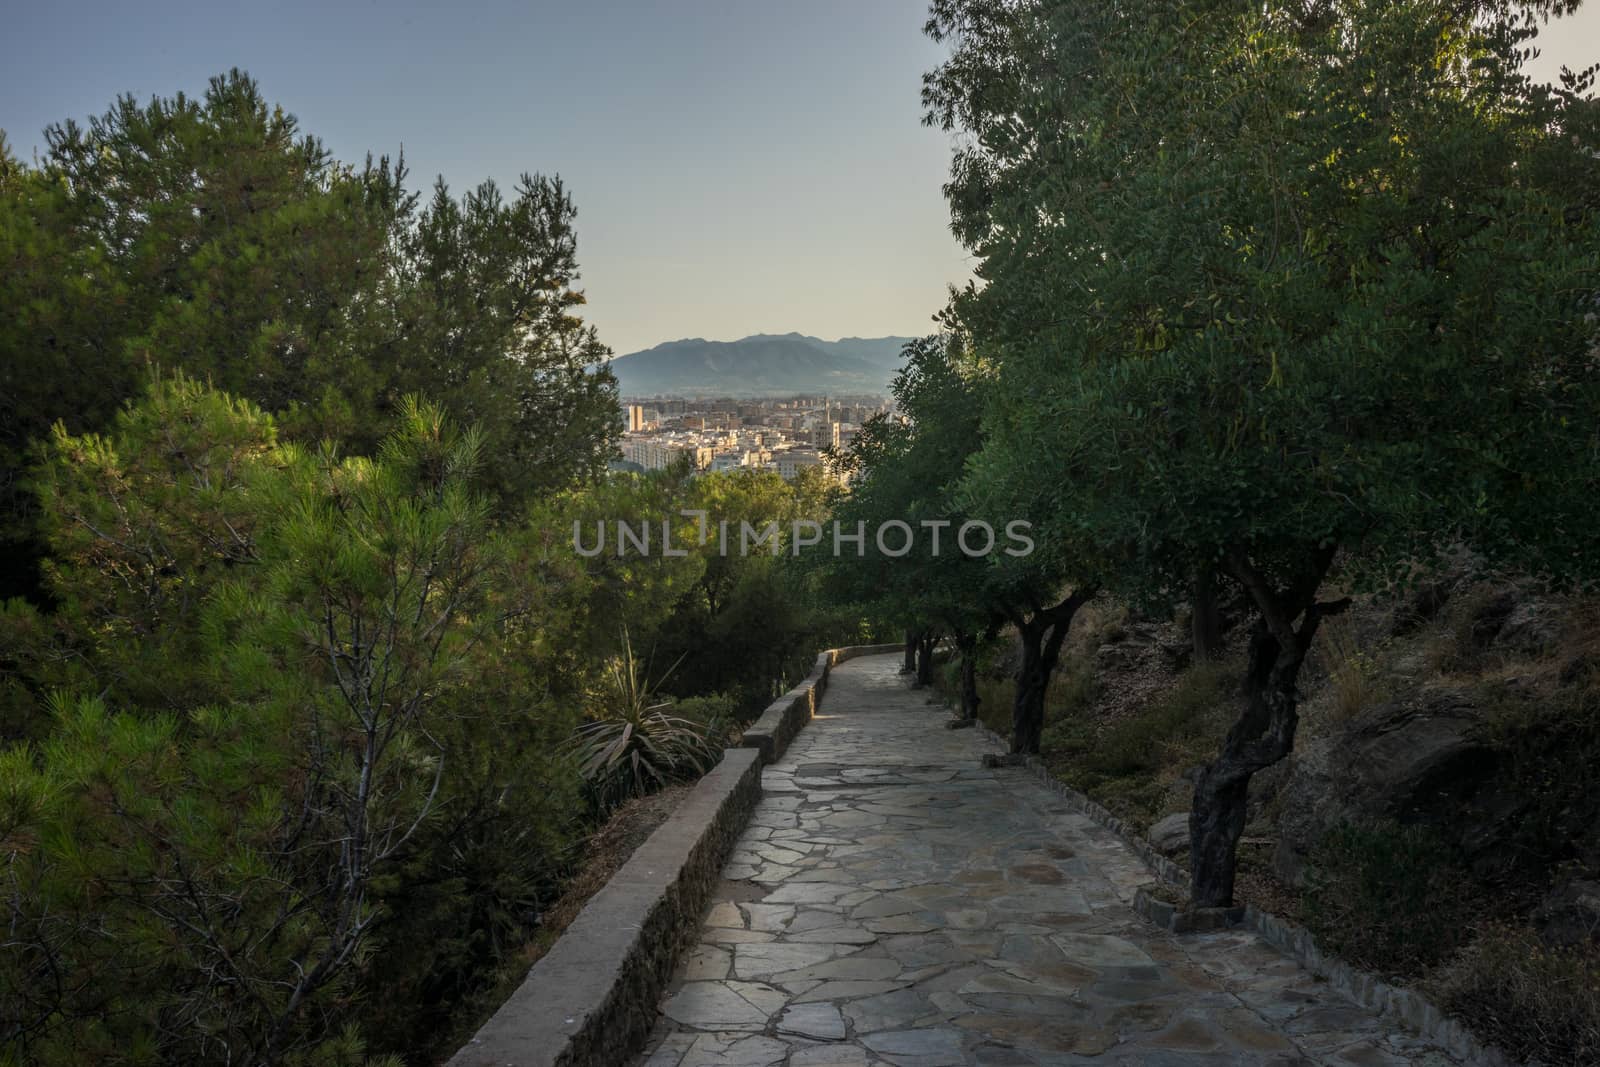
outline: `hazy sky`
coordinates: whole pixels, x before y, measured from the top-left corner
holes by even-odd
[[[948,284],[968,276],[965,255],[950,235],[940,188],[949,162],[947,137],[920,126],[919,79],[941,54],[921,33],[926,0],[597,0],[425,3],[414,0],[146,3],[76,1],[18,5],[0,42],[0,126],[25,158],[49,121],[103,112],[119,91],[147,96],[202,89],[209,75],[240,65],[342,159],[404,149],[416,184],[442,174],[457,193],[489,176],[509,186],[523,170],[561,174],[578,207],[579,258],[590,319],[619,354],[687,335],[727,340],[750,333],[797,330],[827,337],[927,333]]]
[[[73,0],[15,5],[0,43],[0,123],[20,156],[31,154],[47,122],[103,112],[120,91],[140,96],[202,90],[209,75],[239,65],[344,160],[403,148],[417,184],[442,174],[458,193],[487,176],[509,186],[523,170],[561,174],[575,197],[587,315],[619,354],[685,335],[729,340],[749,333],[797,330],[826,337],[925,333],[948,285],[966,278],[970,263],[950,235],[940,190],[950,153],[945,135],[920,127],[919,76],[939,60],[940,50],[920,34],[926,0],[456,0],[338,0],[159,2]],[[1578,16],[1551,24],[1539,72],[1600,60],[1600,0]]]

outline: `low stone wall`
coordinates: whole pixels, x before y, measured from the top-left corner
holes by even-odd
[[[896,653],[903,653],[905,646],[900,643],[889,643],[887,644],[848,646],[831,650],[823,655],[832,655],[831,665],[836,666],[851,659],[865,656]]]
[[[734,747],[698,783],[670,817],[587,904],[547,954],[536,962],[517,991],[449,1062],[449,1067],[614,1067],[625,1062],[643,1042],[655,1020],[655,1008],[682,951],[691,944],[729,853],[761,796],[759,752]]]
[[[1309,930],[1250,905],[1238,909],[1238,922],[1362,1007],[1394,1017],[1407,1027],[1447,1049],[1453,1056],[1474,1067],[1512,1067],[1513,1061],[1497,1048],[1483,1044],[1459,1021],[1447,1015],[1420,993],[1396,986],[1321,951]],[[1187,889],[1189,872],[1158,852],[1150,841],[1100,805],[1053,776],[1038,758],[1029,756],[1021,764],[1077,811],[1114,833],[1150,867],[1160,881]],[[1140,889],[1132,905],[1145,919],[1178,933],[1195,932],[1178,908]],[[990,737],[1004,744],[1004,740],[985,728]]]
[[[808,678],[767,709],[737,748],[726,749],[719,765],[705,775],[671,815],[587,904],[547,954],[535,963],[520,986],[470,1041],[449,1060],[447,1067],[618,1067],[639,1049],[655,1021],[657,1004],[681,955],[693,942],[725,862],[761,796],[761,767],[777,757],[816,711],[832,666],[858,656],[901,651],[899,645],[849,646],[820,653]]]
[[[780,758],[793,738],[814,715],[826,688],[829,672],[833,666],[859,656],[901,652],[905,646],[899,644],[852,646],[828,650],[819,654],[812,670],[803,681],[774,701],[742,735],[739,746],[759,750],[763,764],[770,764]]]

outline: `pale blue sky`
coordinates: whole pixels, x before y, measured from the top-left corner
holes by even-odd
[[[951,237],[940,191],[950,155],[946,136],[920,126],[919,76],[939,60],[940,50],[920,34],[926,0],[469,0],[438,4],[407,0],[292,0],[287,2],[71,0],[8,4],[0,46],[0,126],[24,158],[40,145],[47,122],[102,112],[120,91],[141,97],[202,89],[208,76],[239,65],[343,159],[404,149],[417,185],[441,173],[458,192],[487,176],[508,185],[524,170],[562,174],[578,204],[579,249],[590,319],[619,354],[685,335],[727,340],[750,333],[797,330],[826,337],[926,333],[948,285],[967,278],[970,263]],[[1550,27],[1541,72],[1600,59],[1600,0]]]
[[[148,96],[203,89],[207,76],[240,65],[342,159],[404,149],[416,185],[441,173],[458,193],[487,175],[508,186],[524,170],[561,174],[575,198],[587,316],[619,354],[685,335],[727,340],[750,333],[797,330],[824,336],[927,333],[948,284],[967,277],[967,258],[951,236],[940,190],[950,155],[946,136],[920,126],[919,79],[941,54],[921,33],[926,0],[598,0],[432,3],[357,0],[146,3],[70,1],[16,5],[0,38],[0,121],[19,156],[29,156],[47,122],[104,111],[119,91]]]

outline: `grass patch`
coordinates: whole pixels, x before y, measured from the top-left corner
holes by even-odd
[[[1455,851],[1432,829],[1386,822],[1369,825],[1344,824],[1331,829],[1311,851],[1303,900],[1305,922],[1325,948],[1357,965],[1389,974],[1415,975],[1449,957],[1466,943],[1477,908],[1471,880]]]
[[[1046,691],[1045,706],[1045,730],[1048,735],[1051,724],[1078,719],[1092,706],[1097,690],[1092,665],[1086,660],[1074,660],[1057,671]],[[980,698],[979,719],[990,729],[1003,737],[1010,737],[1016,685],[1013,678],[1000,678],[980,673],[976,681]],[[952,704],[959,704],[959,679],[955,676],[946,695]]]
[[[1167,811],[1171,794],[1186,770],[1212,757],[1234,716],[1234,697],[1238,679],[1237,666],[1226,663],[1196,665],[1179,678],[1175,685],[1130,716],[1110,722],[1092,722],[1082,715],[1052,716],[1047,721],[1043,741],[1044,758],[1054,774],[1144,829]]]
[[[1600,948],[1550,949],[1527,929],[1493,925],[1429,986],[1445,1011],[1471,1021],[1474,1031],[1519,1060],[1551,1065],[1590,1065],[1600,1062]]]
[[[1354,620],[1346,615],[1327,621],[1319,635],[1318,657],[1326,673],[1327,683],[1333,692],[1330,707],[1334,721],[1344,721],[1354,717],[1367,707],[1388,698],[1377,657],[1360,643]]]

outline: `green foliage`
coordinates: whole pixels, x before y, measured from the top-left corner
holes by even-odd
[[[667,712],[674,707],[669,701],[657,701],[654,694],[662,679],[648,679],[648,664],[636,657],[625,630],[620,654],[608,664],[591,721],[580,727],[575,737],[580,770],[600,807],[605,811],[629,799],[651,792],[670,782],[696,777],[715,764],[721,755],[707,724]]]
[[[726,693],[713,693],[708,695],[673,700],[672,708],[674,714],[689,721],[702,725],[712,742],[719,742],[735,732],[736,713],[737,703],[733,695]]]
[[[1094,7],[1053,0],[1002,6],[940,0],[929,27],[957,50],[926,82],[931,121],[972,134],[956,158],[949,191],[956,231],[978,257],[984,284],[959,292],[951,308],[994,373],[984,449],[969,463],[968,493],[984,511],[1035,513],[1048,523],[1042,544],[1071,555],[1109,545],[1125,593],[1181,589],[1197,565],[1223,559],[1277,590],[1301,586],[1309,559],[1333,544],[1410,560],[1453,530],[1470,530],[1476,546],[1517,556],[1534,548],[1530,508],[1566,515],[1551,568],[1575,564],[1574,509],[1595,498],[1586,482],[1595,411],[1592,297],[1600,278],[1592,221],[1600,183],[1593,110],[1576,97],[1533,90],[1519,74],[1529,28],[1497,7],[1357,4],[1305,15],[1299,7],[1218,2],[1196,9],[1166,2]]]
[[[453,416],[479,424],[485,439],[475,483],[511,511],[537,492],[595,478],[615,449],[615,380],[603,363],[609,352],[579,318],[573,204],[560,181],[525,174],[509,200],[488,182],[457,201],[440,184],[425,207],[405,187],[405,165],[384,158],[355,167],[337,161],[240,71],[213,78],[202,97],[156,98],[143,106],[127,95],[85,127],[71,121],[47,129],[48,150],[36,170],[7,159],[0,197],[0,302],[9,311],[0,329],[0,463],[5,541],[21,550],[0,592],[38,594],[27,567],[37,554],[32,505],[18,477],[30,449],[59,419],[70,434],[103,430],[153,368],[187,373],[279,416],[286,436],[371,453],[406,395],[426,394]]]
[[[1304,901],[1306,921],[1324,949],[1361,966],[1387,973],[1411,973],[1450,957],[1468,940],[1476,910],[1471,881],[1458,856],[1432,829],[1387,823],[1368,826],[1343,824],[1327,832],[1310,853]]]
[[[689,554],[685,560],[624,558],[590,562],[609,571],[632,567],[646,575],[652,587],[666,589],[661,577],[674,566],[689,584],[671,583],[675,598],[664,615],[651,614],[648,629],[642,621],[631,625],[636,633],[650,634],[654,656],[679,662],[662,688],[679,697],[721,691],[734,699],[734,720],[752,720],[782,686],[808,673],[818,649],[852,642],[859,626],[852,610],[828,604],[815,571],[794,554],[794,522],[825,522],[829,497],[825,485],[809,476],[787,482],[773,472],[738,470],[675,480],[658,475],[662,493],[651,502],[657,535],[662,516],[677,516],[672,541]],[[745,523],[758,534],[775,523],[776,539],[742,551],[742,533]]]
[[[73,436],[58,422],[36,476],[41,512],[39,527],[52,548],[44,569],[47,589],[57,605],[50,627],[61,639],[56,668],[41,681],[50,687],[102,691],[115,704],[177,710],[205,701],[217,690],[198,618],[208,597],[233,574],[260,563],[257,525],[272,512],[261,473],[300,459],[279,444],[274,421],[259,409],[180,374],[154,383],[145,402],[121,411],[108,434]]]
[[[490,502],[472,487],[481,439],[455,430],[437,409],[411,402],[373,460],[277,443],[269,417],[182,377],[158,383],[104,438],[56,432],[41,475],[43,527],[52,537],[51,587],[59,602],[40,656],[19,655],[19,682],[33,689],[94,686],[103,696],[54,696],[33,742],[8,746],[1,837],[7,864],[9,940],[0,955],[4,1039],[24,1061],[360,1063],[365,1049],[426,1047],[431,998],[469,992],[485,964],[514,947],[533,905],[551,890],[581,815],[576,772],[555,753],[574,725],[525,616],[551,601],[489,526]],[[425,1009],[389,1030],[355,1028],[362,994],[387,1005],[406,997]]]
[[[1043,756],[1053,772],[1120,815],[1146,826],[1170,811],[1174,789],[1181,784],[1181,776],[1210,756],[1236,713],[1238,682],[1238,665],[1223,662],[1195,664],[1161,695],[1098,727],[1079,715],[1054,716],[1044,735]],[[1093,664],[1082,661],[1069,664],[1062,695],[1085,707],[1094,699]]]
[[[887,555],[870,535],[865,554],[829,560],[829,588],[839,597],[877,605],[879,612],[908,629],[937,624],[979,633],[1034,602],[1050,602],[1066,579],[1060,557],[1020,556],[999,552],[986,557],[970,557],[958,549],[957,530],[971,517],[956,493],[965,466],[982,445],[980,373],[960,335],[949,334],[915,341],[905,350],[906,364],[893,383],[897,412],[870,420],[841,459],[844,467],[856,475],[850,492],[837,506],[834,518],[849,529],[861,522],[869,532],[889,522],[905,522],[915,537],[910,552]],[[1008,521],[1029,515],[987,516],[999,537]],[[928,522],[943,523],[937,548]],[[898,550],[899,534],[887,535],[891,550]]]

